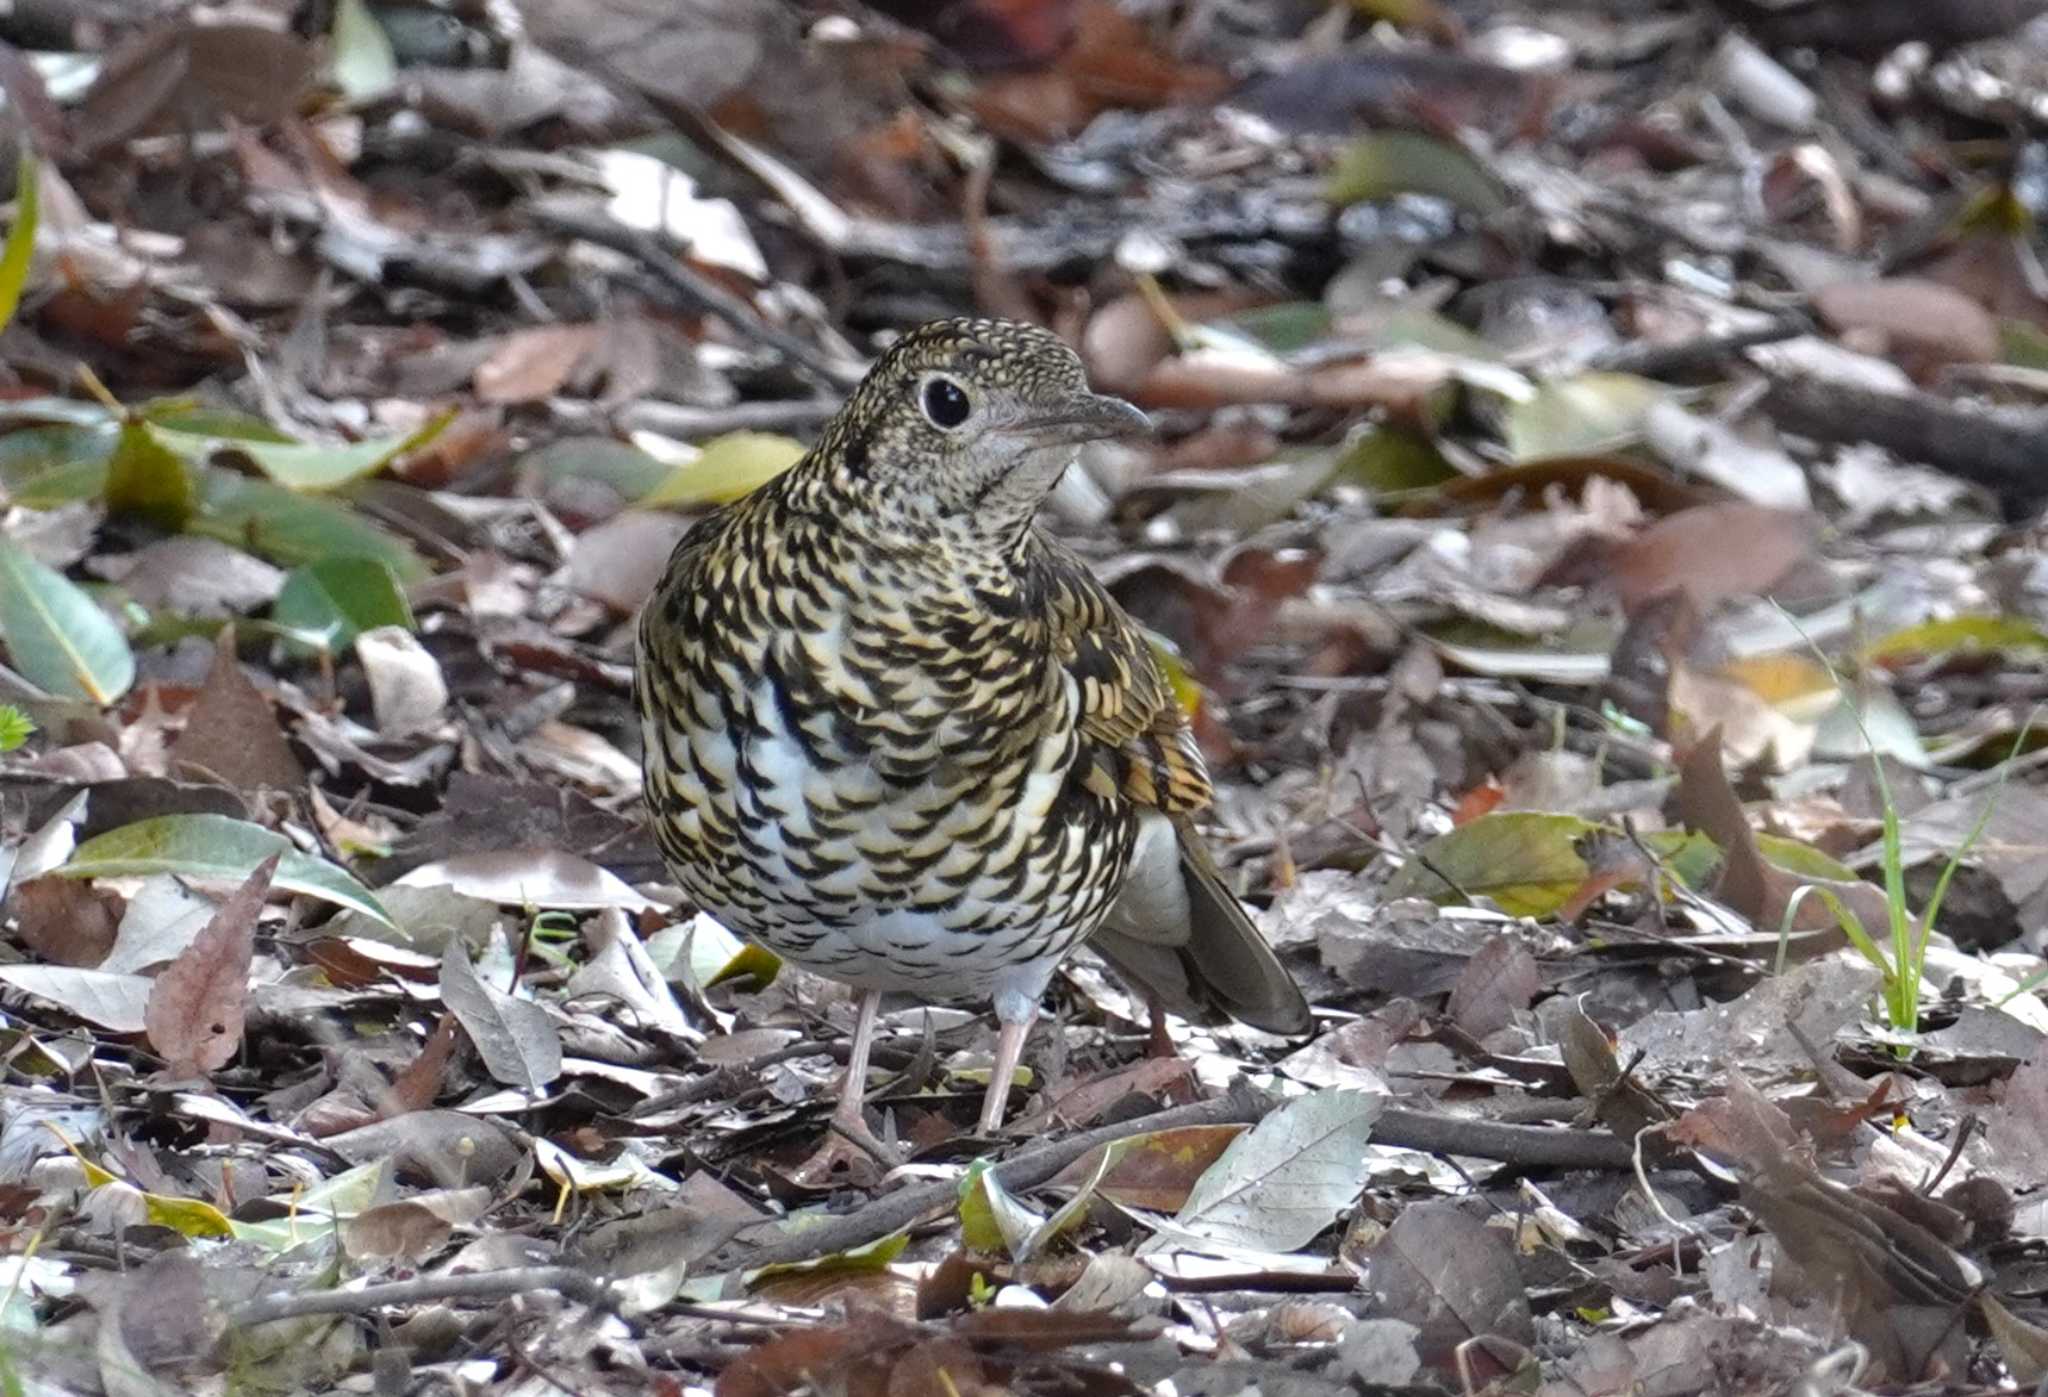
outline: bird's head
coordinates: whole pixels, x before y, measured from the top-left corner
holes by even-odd
[[[826,429],[812,458],[812,468],[826,473],[831,494],[862,513],[911,527],[964,528],[986,538],[1019,536],[1083,443],[1150,432],[1146,416],[1126,401],[1090,391],[1080,359],[1059,339],[1040,328],[1009,321],[964,318],[933,321],[908,332],[877,362]]]

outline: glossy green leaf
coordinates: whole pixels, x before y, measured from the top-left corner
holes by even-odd
[[[188,531],[211,536],[289,567],[335,557],[373,557],[385,563],[404,584],[427,577],[428,567],[410,545],[338,500],[322,496],[300,494],[281,486],[221,469],[208,469],[199,476],[201,508]]]
[[[120,697],[133,683],[136,663],[121,628],[76,584],[40,562],[11,540],[0,539],[0,630],[16,668],[30,681],[48,692],[106,706]]]
[[[1218,323],[1233,329],[1275,354],[1288,355],[1316,347],[1329,337],[1333,322],[1333,313],[1321,301],[1296,301],[1247,310],[1224,318]]]
[[[275,886],[316,897],[391,925],[390,918],[373,894],[347,872],[329,862],[301,853],[282,836],[253,823],[217,814],[186,814],[157,817],[120,827],[83,842],[56,872],[74,878],[170,874],[230,883],[244,882],[257,865],[274,853],[282,855],[273,881]]]
[[[1018,1258],[1029,1238],[1046,1220],[1004,1188],[985,1160],[976,1160],[961,1183],[959,1212],[963,1242],[971,1251]]]
[[[1445,903],[1484,897],[1514,916],[1542,916],[1557,911],[1585,880],[1589,872],[1575,845],[1598,826],[1577,816],[1536,812],[1510,812],[1481,816],[1428,842],[1387,882],[1386,897],[1419,896]]]
[[[336,557],[309,564],[288,575],[271,610],[271,620],[308,643],[335,653],[346,648],[362,631],[389,625],[415,630],[415,620],[397,579],[388,564],[376,558]]]
[[[1691,889],[1708,892],[1720,871],[1724,858],[1722,850],[1707,835],[1694,831],[1667,829],[1642,834],[1643,844],[1658,856],[1664,870]]]
[[[37,158],[24,139],[18,160],[15,219],[0,250],[0,329],[10,323],[16,313],[32,262],[39,215],[39,173]]]

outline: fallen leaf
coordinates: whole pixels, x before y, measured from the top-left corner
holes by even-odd
[[[181,954],[157,976],[147,1002],[146,1028],[153,1047],[165,1057],[172,1076],[208,1075],[230,1062],[241,1045],[256,921],[282,856],[275,852],[262,861]]]

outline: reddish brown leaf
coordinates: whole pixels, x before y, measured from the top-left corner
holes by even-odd
[[[185,727],[166,753],[170,772],[247,791],[262,788],[293,789],[303,785],[305,774],[285,739],[269,700],[254,687],[237,658],[232,625],[221,630],[208,676],[187,714]]]
[[[1732,597],[1766,595],[1793,567],[1807,557],[1818,540],[1818,520],[1808,514],[1731,501],[1683,511],[1659,522],[1613,552],[1612,578],[1629,612],[1670,591],[1681,590],[1702,609]]]
[[[75,879],[46,874],[14,885],[9,894],[21,938],[43,961],[77,967],[98,966],[114,944],[123,903],[119,895]]]
[[[1527,1009],[1541,987],[1541,975],[1535,959],[1516,937],[1504,934],[1491,938],[1468,962],[1452,990],[1447,1007],[1459,1027],[1479,1039],[1508,1025],[1516,1013]]]
[[[560,391],[580,363],[597,347],[602,332],[595,325],[552,325],[523,330],[506,337],[496,351],[475,370],[474,382],[478,397],[486,402],[515,403],[540,401]]]
[[[256,921],[282,854],[274,854],[255,869],[245,883],[233,893],[186,950],[157,976],[146,1003],[145,1023],[148,1038],[174,1076],[207,1075],[230,1061],[241,1044]]]

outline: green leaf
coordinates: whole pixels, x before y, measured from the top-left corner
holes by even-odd
[[[455,418],[454,410],[442,413],[416,431],[402,438],[382,438],[347,444],[304,443],[263,439],[255,436],[215,436],[151,426],[160,443],[197,465],[209,462],[217,451],[230,450],[250,460],[276,483],[299,491],[328,491],[379,471],[398,457],[432,442]]]
[[[233,1236],[233,1226],[227,1217],[212,1205],[199,1200],[144,1193],[145,1217],[148,1222],[168,1228],[184,1236],[196,1238],[224,1238]]]
[[[1702,891],[1709,890],[1724,861],[1723,851],[1705,834],[1695,831],[1669,830],[1647,832],[1641,836],[1644,845],[1661,860],[1664,870],[1689,888]]]
[[[671,467],[641,448],[609,437],[595,436],[564,437],[523,455],[518,462],[518,473],[525,478],[572,479],[594,481],[610,487],[625,501],[639,501],[671,475]]]
[[[110,457],[120,437],[117,423],[104,419],[92,424],[54,423],[25,427],[0,436],[0,480],[12,502],[32,509],[52,509],[62,505],[101,497],[105,491]]]
[[[105,499],[110,512],[144,518],[171,532],[182,531],[195,511],[196,497],[191,467],[176,453],[162,445],[157,434],[145,421],[133,420],[123,424],[107,469]]]
[[[891,1233],[871,1243],[799,1262],[777,1263],[746,1273],[745,1280],[749,1290],[784,1276],[846,1276],[875,1274],[887,1269],[903,1251],[910,1240],[906,1229]],[[800,1236],[805,1228],[823,1223],[823,1218],[800,1216],[785,1227],[785,1231]]]
[[[1502,184],[1465,150],[1449,142],[1414,132],[1378,131],[1360,138],[1344,149],[1327,181],[1326,197],[1338,207],[1408,193],[1434,195],[1482,217],[1500,212],[1510,205]]]
[[[392,88],[397,78],[397,64],[389,36],[360,0],[337,0],[331,33],[329,72],[347,100],[357,104],[381,96]]]
[[[98,427],[111,433],[118,424],[118,414],[103,404],[92,400],[43,396],[0,402],[0,424],[9,425],[63,424],[84,427]]]
[[[0,752],[9,752],[19,749],[36,730],[36,725],[27,713],[10,704],[0,706]]]
[[[1890,632],[1866,646],[1861,657],[1867,663],[1906,663],[1960,653],[2037,654],[2048,647],[2048,633],[2022,617],[1976,614],[1923,622]]]
[[[1598,827],[1578,816],[1533,812],[1510,812],[1481,816],[1434,839],[1417,851],[1386,885],[1386,897],[1421,896],[1446,904],[1467,897],[1487,897],[1512,916],[1540,916],[1555,912],[1585,880],[1589,871],[1576,849],[1577,841]]]
[[[297,635],[302,644],[337,652],[346,648],[363,631],[389,624],[415,630],[415,620],[395,574],[386,563],[376,558],[336,557],[305,565],[287,576],[272,608],[271,621]]]
[[[1586,373],[1575,377],[1543,382],[1533,395],[1508,407],[1504,434],[1510,454],[1517,463],[1568,456],[1592,455],[1634,442],[1639,437],[1644,414],[1655,403],[1669,396],[1669,390],[1654,381],[1621,373]]]
[[[1831,856],[1807,843],[1782,836],[1759,832],[1755,837],[1758,851],[1768,863],[1806,879],[1823,880],[1840,883],[1855,883],[1859,877],[1857,873]]]
[[[1329,337],[1334,317],[1329,308],[1319,301],[1298,301],[1251,309],[1221,319],[1220,324],[1236,330],[1275,354],[1288,355],[1314,348]]]
[[[24,139],[18,162],[15,218],[0,252],[0,329],[12,323],[32,262],[39,210],[39,172],[36,157]]]
[[[329,862],[300,853],[285,837],[252,823],[217,814],[187,814],[156,817],[113,829],[79,845],[56,873],[75,878],[171,874],[231,883],[244,882],[259,863],[273,854],[281,854],[273,885],[360,912],[389,927],[392,921],[374,895],[348,873]]]
[[[276,428],[264,419],[236,409],[207,404],[186,396],[178,396],[151,400],[134,409],[134,416],[164,430],[187,436],[211,437],[234,442],[251,441],[295,445],[296,439]]]
[[[1380,493],[1396,493],[1433,487],[1458,476],[1433,443],[1412,432],[1392,428],[1369,431],[1355,441],[1338,461],[1337,474]]]
[[[378,558],[389,566],[401,582],[409,584],[428,576],[428,567],[410,545],[342,503],[329,497],[301,494],[272,483],[220,469],[208,469],[199,476],[201,507],[189,530],[219,539],[289,567],[341,556]]]
[[[76,584],[40,562],[11,540],[0,539],[0,630],[16,667],[23,676],[49,693],[82,699],[103,707],[119,698],[132,685],[136,667],[128,642],[115,622]]]
[[[794,439],[774,434],[742,431],[725,434],[706,444],[698,458],[679,467],[637,503],[646,506],[677,505],[691,507],[727,502],[741,497],[783,472],[803,455],[806,448]]]

